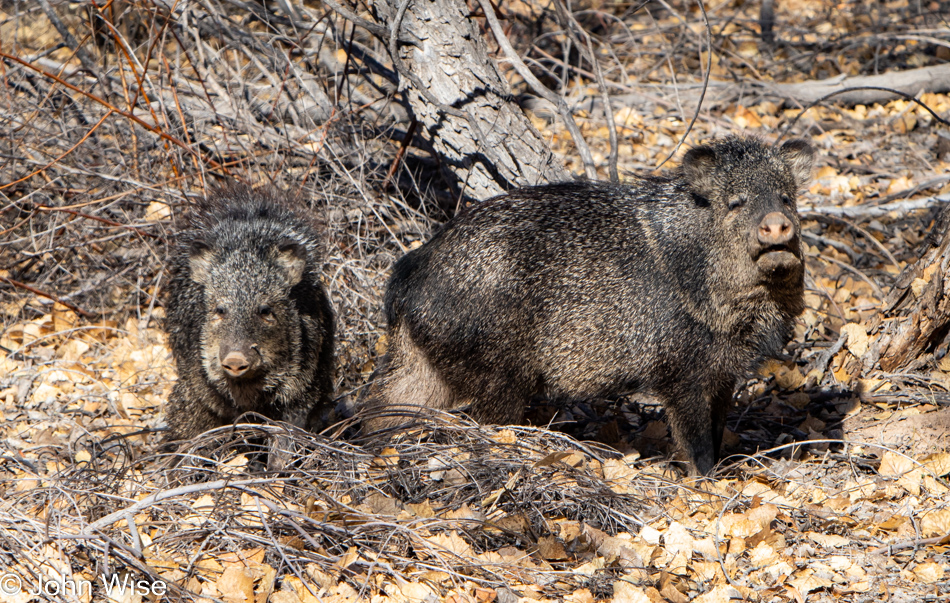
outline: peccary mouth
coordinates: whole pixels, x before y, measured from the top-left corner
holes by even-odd
[[[252,389],[263,389],[265,382],[265,373],[262,371],[257,371],[236,377],[225,374],[224,378],[226,382],[231,388]]]
[[[781,276],[796,272],[802,266],[802,262],[800,258],[791,247],[785,246],[770,246],[762,249],[754,259],[758,269],[767,275],[773,276]]]

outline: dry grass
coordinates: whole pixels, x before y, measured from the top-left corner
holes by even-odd
[[[53,561],[34,555],[53,541],[63,558],[73,559],[73,573],[87,563],[119,563],[154,580],[177,581],[195,575],[213,581],[220,573],[200,561],[228,559],[227,553],[267,550],[261,561],[291,575],[313,577],[317,571],[371,591],[384,579],[396,583],[422,572],[448,573],[447,588],[468,581],[493,589],[528,580],[530,566],[478,563],[478,555],[512,546],[521,548],[552,530],[548,518],[567,518],[610,533],[633,531],[643,523],[637,512],[651,506],[634,493],[615,492],[611,481],[604,478],[603,461],[617,454],[584,446],[561,434],[530,428],[491,429],[445,417],[435,417],[397,436],[385,447],[370,447],[288,430],[287,426],[243,425],[210,431],[176,454],[140,457],[123,439],[87,442],[88,461],[66,467],[34,487],[5,492],[0,531],[5,553],[21,575],[43,576]],[[255,445],[279,433],[291,444],[292,467],[283,475],[265,474]],[[540,567],[534,573],[553,572],[551,594],[571,592],[588,579]],[[677,488],[656,475],[642,482],[643,492]],[[344,569],[338,561],[354,549],[358,553]],[[440,534],[462,540],[441,542]]]

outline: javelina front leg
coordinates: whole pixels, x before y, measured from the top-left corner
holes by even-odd
[[[277,434],[268,438],[268,446],[267,469],[273,472],[280,472],[285,470],[293,459],[294,455],[292,448],[292,438],[286,434]],[[308,425],[309,409],[302,407],[297,407],[286,410],[281,417],[281,420],[305,431]]]
[[[722,435],[721,427],[717,438],[714,434],[718,422],[716,417],[709,397],[699,388],[682,390],[669,396],[665,405],[674,440],[686,455],[692,466],[691,470],[701,475],[708,475],[716,463],[718,451],[718,445]]]
[[[466,388],[471,392],[467,397],[471,402],[468,412],[475,421],[482,424],[495,424],[500,425],[520,423],[523,419],[525,410],[530,393],[530,389],[508,375],[486,375],[484,379],[480,379],[475,383],[475,387]]]
[[[310,408],[306,407],[296,407],[284,410],[280,418],[283,421],[303,430],[307,430],[308,420],[310,413]]]
[[[187,396],[179,390],[178,383],[169,398],[168,411],[166,419],[168,430],[163,438],[163,442],[188,439],[198,435],[221,424],[223,419],[213,412],[207,405],[191,402]]]
[[[526,405],[526,399],[508,395],[500,396],[489,394],[473,400],[467,411],[471,418],[480,424],[507,425],[517,424],[522,422]]]

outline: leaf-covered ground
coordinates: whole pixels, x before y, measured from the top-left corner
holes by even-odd
[[[776,601],[935,601],[950,598],[950,453],[950,358],[944,341],[898,369],[883,371],[874,358],[891,316],[881,308],[897,277],[925,251],[940,208],[950,200],[950,98],[942,91],[866,104],[824,102],[811,108],[783,99],[770,86],[944,65],[950,58],[946,3],[837,4],[776,2],[775,44],[760,40],[757,4],[707,6],[714,49],[709,91],[688,143],[739,132],[766,138],[806,136],[821,150],[815,179],[799,200],[807,253],[807,306],[786,357],[772,361],[741,390],[725,436],[728,456],[711,479],[688,480],[676,463],[661,410],[639,394],[531,410],[531,426],[482,427],[440,415],[386,443],[353,439],[347,423],[320,435],[288,432],[289,471],[268,475],[259,449],[286,425],[245,426],[215,430],[172,456],[156,446],[175,372],[161,331],[163,270],[168,239],[183,208],[222,172],[253,182],[302,188],[328,222],[326,282],[339,318],[339,416],[345,416],[383,348],[380,301],[388,269],[400,253],[424,240],[458,203],[441,195],[433,159],[418,145],[396,161],[405,133],[384,81],[366,65],[383,57],[367,38],[315,3],[298,3],[303,31],[272,7],[254,19],[246,3],[193,2],[171,14],[162,3],[113,2],[96,16],[62,2],[52,8],[75,38],[66,44],[41,4],[0,3],[3,60],[0,111],[0,234],[0,601],[187,600],[271,603],[326,601]],[[593,3],[575,8],[578,21],[596,37],[618,136],[618,164],[625,177],[651,172],[673,152],[693,116],[708,54],[701,14],[691,7]],[[573,106],[604,178],[610,154],[601,95],[590,67],[561,48],[549,5],[515,2],[499,9],[523,55]],[[531,118],[572,171],[582,172],[573,140],[542,104],[525,102]],[[913,299],[944,273],[930,270],[908,285]],[[102,584],[131,578],[145,583],[144,593]]]

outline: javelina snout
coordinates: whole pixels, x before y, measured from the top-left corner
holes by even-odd
[[[417,405],[448,409],[469,403],[471,416],[482,423],[521,421],[527,401],[536,396],[561,399],[586,399],[636,390],[648,390],[662,398],[675,439],[699,473],[709,473],[718,458],[726,418],[737,382],[756,368],[765,357],[778,355],[793,333],[794,320],[803,310],[804,274],[795,199],[810,173],[814,152],[806,142],[791,141],[776,149],[753,139],[733,138],[691,149],[672,177],[639,179],[625,185],[591,182],[572,182],[516,190],[457,215],[428,242],[397,261],[385,296],[390,345],[368,397],[371,409]],[[402,421],[379,414],[365,425],[370,432]]]
[[[225,342],[219,351],[220,362],[223,369],[230,378],[239,378],[246,375],[251,378],[256,374],[256,370],[260,365],[260,359],[259,355],[254,348],[253,344],[245,344],[241,346],[244,349],[233,349],[231,342]]]
[[[283,336],[273,337],[263,333],[253,333],[256,329],[248,329],[246,325],[238,325],[238,328],[226,328],[233,325],[220,325],[224,328],[216,329],[213,321],[209,321],[202,339],[206,348],[206,356],[204,362],[206,372],[213,381],[222,383],[223,388],[240,385],[247,387],[255,383],[262,390],[267,380],[280,376],[280,359],[294,353]]]
[[[779,248],[786,248],[791,241],[796,238],[796,230],[794,225],[782,212],[771,212],[766,215],[759,224],[757,236],[759,242],[767,251],[774,247]]]
[[[764,216],[755,231],[752,255],[760,272],[768,279],[788,279],[799,278],[803,268],[798,227],[783,211],[772,211]]]

